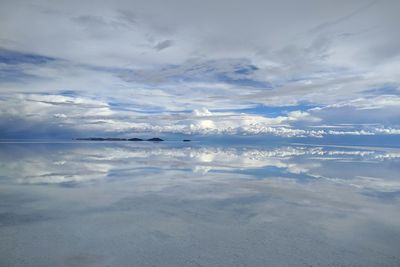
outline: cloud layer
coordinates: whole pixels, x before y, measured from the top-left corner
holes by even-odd
[[[120,1],[99,1],[95,6],[85,1],[77,7],[69,1],[44,1],[28,2],[2,1],[0,11],[0,137],[10,137],[34,131],[47,137],[73,136],[84,134],[155,132],[194,134],[227,134],[238,135],[269,134],[288,137],[301,136],[323,137],[329,135],[363,135],[400,134],[400,96],[398,70],[400,66],[400,39],[397,33],[399,2],[394,0],[378,1],[304,1],[297,3],[290,1],[254,1],[250,3],[243,1],[173,1],[166,4],[161,1]]]

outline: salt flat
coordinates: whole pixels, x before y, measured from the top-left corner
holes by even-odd
[[[222,146],[198,144],[185,145],[174,143],[154,144],[78,143],[2,143],[0,151],[1,170],[0,205],[0,266],[395,266],[400,264],[399,250],[400,244],[400,182],[398,175],[400,168],[399,149],[313,146],[297,145],[253,147],[245,146]]]

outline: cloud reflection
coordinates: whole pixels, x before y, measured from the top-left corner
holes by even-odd
[[[292,146],[236,147],[164,144],[70,143],[66,144],[0,144],[1,189],[8,194],[0,193],[0,236],[0,257],[6,266],[24,266],[16,263],[22,260],[40,266],[70,266],[72,261],[79,265],[96,266],[161,265],[209,266],[215,264],[219,266],[241,266],[241,260],[252,266],[279,265],[292,266],[329,265],[396,266],[400,261],[397,252],[400,242],[399,223],[399,151],[395,149],[360,147],[331,147],[296,145]]]
[[[16,183],[27,184],[68,184],[72,185],[104,179],[111,180],[139,174],[143,177],[155,174],[159,175],[174,172],[182,174],[189,171],[196,177],[204,177],[211,173],[217,176],[223,174],[241,174],[244,178],[271,179],[291,179],[298,182],[311,181],[315,182],[319,179],[364,189],[383,191],[400,191],[400,182],[397,178],[398,168],[386,168],[400,161],[400,150],[396,149],[371,148],[307,146],[302,145],[258,148],[252,147],[192,146],[179,147],[167,145],[153,146],[125,144],[81,144],[74,144],[67,147],[53,145],[52,149],[36,150],[31,150],[29,146],[18,145],[11,153],[18,154],[19,161],[9,156],[9,149],[2,150],[1,156],[3,163],[3,174],[14,179]]]

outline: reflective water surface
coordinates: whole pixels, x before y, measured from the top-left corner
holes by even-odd
[[[361,147],[348,147],[295,145],[255,147],[247,146],[220,146],[200,144],[154,143],[46,143],[1,143],[0,149],[0,266],[400,266],[400,149]]]

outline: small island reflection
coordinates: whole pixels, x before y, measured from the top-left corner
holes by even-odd
[[[100,137],[91,137],[87,138],[77,138],[73,140],[82,141],[135,141],[133,142],[143,141],[160,142],[164,141],[164,140],[158,137],[148,138],[150,139],[134,138],[116,138],[110,137],[106,138]]]

